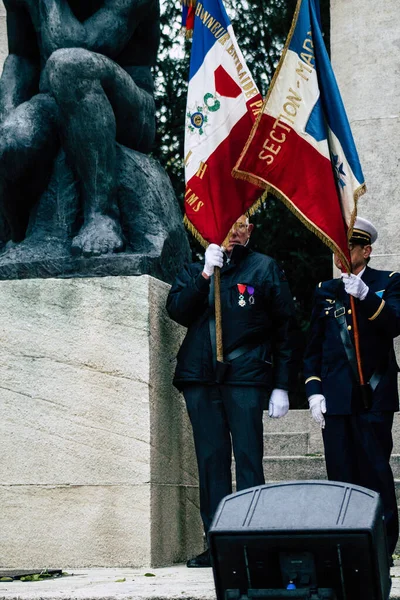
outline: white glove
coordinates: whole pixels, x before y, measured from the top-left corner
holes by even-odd
[[[344,283],[345,291],[350,295],[363,301],[368,294],[369,288],[364,282],[361,278],[353,274],[343,273],[341,276]]]
[[[319,424],[322,429],[325,428],[325,422],[324,415],[326,412],[326,402],[325,397],[321,394],[313,394],[308,398],[311,415],[314,421]]]
[[[205,263],[203,271],[206,275],[210,277],[213,275],[215,267],[223,267],[223,252],[219,245],[214,244],[210,244],[207,248],[205,254]]]
[[[289,409],[289,403],[288,392],[284,390],[280,389],[273,389],[269,402],[269,417],[274,418],[278,418],[282,417],[286,415]]]

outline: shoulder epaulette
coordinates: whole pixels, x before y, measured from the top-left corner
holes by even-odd
[[[389,274],[389,278],[396,274],[398,274],[398,272],[392,272]]]
[[[322,282],[323,284],[322,280],[320,283],[319,281],[318,287],[321,288],[322,286]]]

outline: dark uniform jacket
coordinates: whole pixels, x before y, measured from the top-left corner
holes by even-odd
[[[304,374],[306,379],[306,391],[308,398],[313,394],[322,394],[326,397],[327,414],[336,415],[350,414],[357,410],[357,380],[347,356],[340,332],[340,320],[348,331],[352,349],[354,345],[353,324],[353,316],[351,312],[349,295],[345,291],[341,278],[320,283],[316,289],[308,343],[305,354]],[[397,411],[399,407],[397,380],[398,369],[393,347],[393,339],[400,334],[400,274],[382,271],[366,267],[361,279],[370,287],[367,296],[363,301],[356,300],[356,307],[364,378],[367,383],[375,375],[375,381],[379,382],[373,393],[372,411]],[[344,310],[337,310],[336,297],[342,302]]]
[[[224,380],[225,384],[248,386],[262,386],[288,390],[288,372],[291,355],[288,340],[288,320],[292,313],[293,302],[288,298],[287,283],[282,281],[284,276],[272,258],[252,251],[243,246],[235,246],[231,254],[231,260],[221,268],[221,297],[224,356],[244,344],[254,345],[251,349],[232,361]],[[215,384],[215,373],[209,326],[210,309],[209,304],[210,281],[201,275],[205,263],[193,263],[185,268],[177,277],[170,291],[167,301],[167,311],[173,320],[189,329],[178,354],[174,383],[180,390],[185,384],[196,383]],[[243,295],[244,305],[240,306],[240,292],[237,284],[247,285]]]

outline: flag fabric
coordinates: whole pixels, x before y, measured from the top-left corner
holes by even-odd
[[[243,214],[255,209],[262,193],[259,187],[250,182],[232,178],[232,170],[238,159],[262,106],[262,99],[239,48],[229,19],[221,0],[190,0],[190,9],[184,19],[193,14],[194,21],[185,125],[185,224],[205,247],[210,243],[222,244],[234,222]]]
[[[250,181],[275,194],[315,233],[338,255],[349,270],[348,234],[352,227],[357,213],[357,200],[366,190],[362,171],[348,120],[322,36],[318,0],[298,0],[292,26],[281,59],[277,68],[261,112],[233,172],[234,176]]]

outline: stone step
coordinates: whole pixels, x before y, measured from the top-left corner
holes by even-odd
[[[325,479],[327,475],[324,475],[324,471],[323,467],[320,463],[318,466],[318,470],[314,470],[312,477],[304,477],[304,479]],[[397,501],[398,506],[400,511],[400,479],[395,479],[395,489]],[[286,479],[274,479],[270,478],[271,470],[270,468],[267,473],[265,469],[266,483],[273,483],[279,481],[283,481]],[[309,465],[303,468],[303,472],[305,475],[310,472],[308,467]],[[288,480],[295,480],[291,476]],[[290,471],[288,475],[291,475]],[[267,474],[269,476],[267,479]]]
[[[270,455],[269,448],[274,438],[268,439],[271,434],[291,434],[293,437],[293,442],[294,446],[298,444],[295,438],[294,433],[304,437],[304,434],[308,434],[308,453],[312,454],[319,453],[323,453],[323,444],[321,430],[319,426],[312,419],[308,410],[290,410],[288,414],[283,418],[279,419],[272,419],[268,417],[268,412],[264,410],[264,415],[263,422],[266,447],[268,448],[268,455]],[[393,452],[400,455],[400,413],[394,414],[393,431]],[[293,452],[294,456],[298,452]],[[285,442],[282,443],[287,446]]]
[[[326,477],[325,463],[323,454],[311,453],[307,455],[289,456],[264,456],[264,469],[266,480],[272,481],[287,480],[321,479]],[[400,454],[393,454],[391,458],[391,466],[395,480],[400,480]]]
[[[327,479],[324,458],[321,454],[317,456],[268,456],[264,458],[264,473],[266,481],[286,481],[316,479]]]
[[[308,432],[290,432],[286,433],[276,432],[271,432],[264,434],[264,456],[292,456],[305,455],[309,453],[309,440],[310,436]]]

